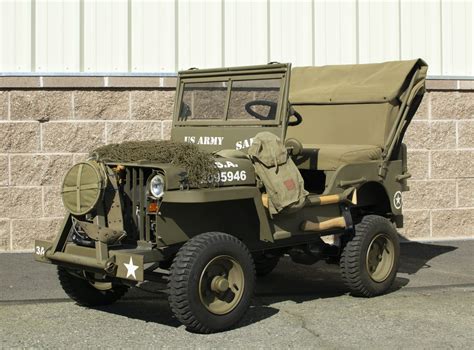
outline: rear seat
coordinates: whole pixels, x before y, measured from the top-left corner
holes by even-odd
[[[302,143],[305,155],[298,165],[300,169],[313,170],[333,171],[345,164],[382,160],[382,149],[402,140],[397,139],[393,140],[392,130],[397,126],[403,111],[408,112],[404,117],[408,123],[414,113],[409,113],[410,108],[417,107],[416,103],[412,104],[415,92],[420,98],[424,91],[424,80],[427,68],[426,63],[421,60],[412,60],[372,64],[313,67],[297,67],[292,69],[290,86],[289,101],[296,112],[303,116],[300,125],[287,127],[286,138],[294,138]],[[409,95],[412,100],[408,105],[409,109],[401,111],[406,106],[401,102],[406,100]],[[412,86],[410,82],[416,69],[418,73]],[[407,124],[402,124],[405,129]]]
[[[335,170],[340,166],[344,164],[349,164],[382,159],[382,148],[374,145],[353,145],[331,144],[304,144],[303,154],[307,152],[316,153],[316,157],[317,161],[316,166],[318,170]]]

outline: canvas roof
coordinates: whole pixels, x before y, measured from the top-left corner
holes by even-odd
[[[292,69],[289,100],[293,105],[304,104],[335,104],[358,103],[380,103],[392,101],[406,90],[408,82],[407,78],[411,76],[410,72],[418,67],[420,71],[416,83],[426,78],[427,64],[421,59],[398,61],[370,64],[342,65],[333,65],[317,67],[296,67]]]

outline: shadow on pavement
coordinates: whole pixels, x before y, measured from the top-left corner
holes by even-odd
[[[420,269],[424,269],[432,267],[428,263],[429,261],[438,256],[458,249],[457,247],[446,245],[433,244],[425,243],[411,242],[409,243],[405,243],[401,245],[401,251],[399,273],[416,274]]]
[[[108,306],[93,308],[96,310],[140,320],[147,322],[160,323],[158,324],[174,327],[179,327],[180,323],[175,319],[167,302],[167,297],[164,293],[151,299],[127,299]]]
[[[294,264],[289,258],[285,257],[279,263],[276,269],[270,275],[258,279],[253,304],[242,321],[236,326],[238,328],[253,324],[265,319],[271,317],[279,312],[278,308],[271,306],[280,302],[289,301],[301,303],[318,299],[335,298],[347,294],[348,290],[345,286],[340,276],[339,266],[320,262],[310,266]],[[97,308],[97,310],[149,322],[153,322],[173,327],[179,327],[180,323],[175,319],[168,305],[167,296],[165,292],[166,286],[151,282],[143,283],[140,290],[136,288],[130,291],[127,298],[120,302],[110,306]],[[429,261],[438,256],[456,250],[457,247],[434,244],[410,242],[401,245],[401,252],[399,272],[414,275],[421,269],[430,268]],[[390,291],[394,292],[408,285],[410,280],[402,277],[397,277]]]
[[[131,291],[134,295],[133,299],[125,299],[112,305],[94,308],[96,310],[112,314],[154,323],[171,327],[180,327],[181,323],[175,318],[169,306],[167,299],[167,295],[163,291],[162,285],[155,283],[145,283],[147,292],[136,290]],[[253,324],[277,314],[280,310],[266,305],[262,305],[254,302],[242,320],[233,329],[244,327],[248,325]],[[151,293],[155,295],[151,298],[149,297]]]

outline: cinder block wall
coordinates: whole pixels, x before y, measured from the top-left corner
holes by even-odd
[[[414,121],[408,129],[405,141],[409,150],[409,171],[413,176],[409,182],[410,191],[404,193],[405,228],[402,232],[409,238],[435,238],[474,237],[474,92],[471,84],[470,89],[454,91],[455,86],[447,85],[454,82],[428,82],[427,86],[434,89],[428,91]]]
[[[76,162],[85,158],[89,151],[100,145],[128,140],[167,139],[170,134],[175,82],[174,78],[147,77],[0,77],[0,251],[31,250],[34,238],[52,239],[56,233],[64,213],[58,187],[65,172]],[[474,237],[474,81],[428,81],[429,90],[406,136],[406,142],[409,148],[409,171],[414,175],[410,182],[411,191],[404,193],[405,228],[401,232],[410,239],[438,239],[456,237]]]

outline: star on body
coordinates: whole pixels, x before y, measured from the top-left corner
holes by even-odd
[[[396,209],[400,209],[402,205],[402,195],[400,191],[397,191],[394,196],[394,205]]]
[[[131,256],[128,264],[126,263],[124,263],[125,268],[126,266],[127,272],[127,276],[125,277],[133,276],[134,279],[137,279],[135,272],[139,267],[140,266],[134,265],[132,258]]]

